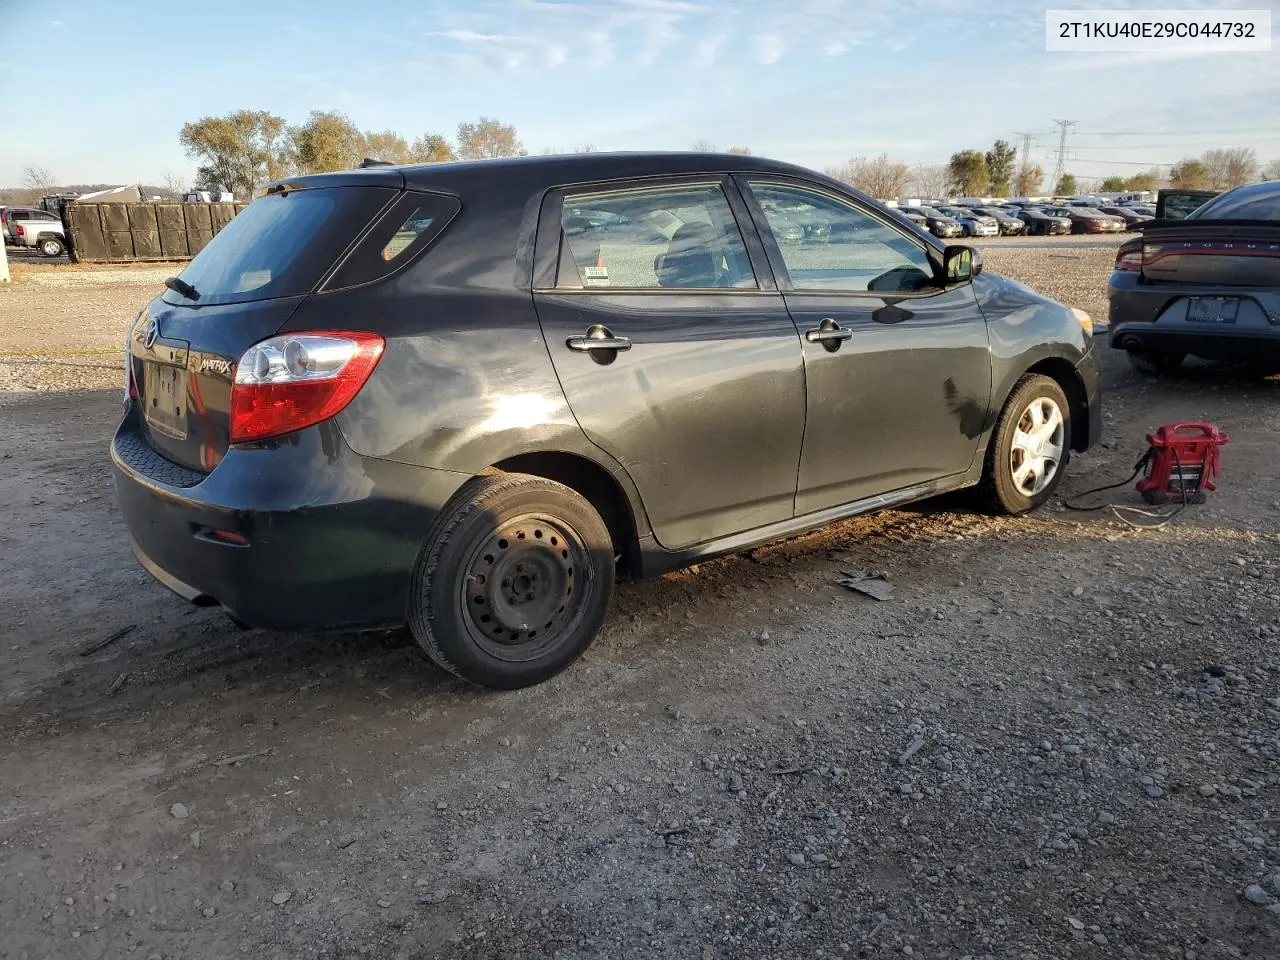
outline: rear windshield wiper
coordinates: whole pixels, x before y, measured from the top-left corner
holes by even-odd
[[[164,282],[165,287],[178,293],[189,300],[196,301],[200,300],[200,294],[194,287],[185,281],[177,277],[169,277]]]

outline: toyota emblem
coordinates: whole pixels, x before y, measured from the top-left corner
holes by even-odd
[[[154,318],[150,318],[147,323],[142,342],[145,349],[152,349],[160,334],[158,321]]]

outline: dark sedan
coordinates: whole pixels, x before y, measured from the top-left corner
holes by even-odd
[[[927,229],[936,236],[942,238],[952,238],[964,236],[964,227],[958,220],[931,207],[923,205],[902,208],[904,213],[913,213],[924,218]]]
[[[1132,231],[1141,230],[1140,225],[1155,218],[1128,207],[1110,206],[1098,207],[1100,212],[1117,217],[1125,221],[1128,230]]]
[[[1141,236],[1126,240],[1119,249],[1109,284],[1111,346],[1126,351],[1134,367],[1145,374],[1172,374],[1189,354],[1218,362],[1242,363],[1258,376],[1280,374],[1280,180],[1241,186],[1216,196],[1194,210],[1184,219],[1157,219],[1145,224]],[[1167,205],[1178,209],[1194,201],[1195,193],[1168,190]]]
[[[1033,206],[1026,206],[1019,210],[1016,216],[1026,224],[1026,235],[1037,235],[1042,236],[1068,234],[1072,232],[1072,224],[1068,217],[1052,216]]]
[[[983,214],[996,220],[1001,236],[1024,234],[1027,224],[1019,218],[1008,208],[992,206],[981,206],[974,208],[976,212]]]
[[[1049,215],[1066,218],[1071,224],[1071,232],[1079,234],[1091,234],[1121,232],[1127,228],[1123,219],[1105,214],[1092,207],[1078,206],[1043,206],[1038,209]]]
[[[124,416],[110,448],[118,502],[138,560],[157,580],[193,602],[220,605],[245,624],[276,628],[365,628],[406,622],[427,655],[464,679],[503,689],[535,684],[566,668],[600,632],[618,576],[648,576],[874,510],[973,486],[990,509],[1019,515],[1052,497],[1073,452],[1088,449],[1101,432],[1099,365],[1089,316],[985,271],[976,249],[942,244],[885,211],[877,201],[810,170],[754,157],[680,153],[555,156],[368,169],[280,180],[232,220],[129,326]]]

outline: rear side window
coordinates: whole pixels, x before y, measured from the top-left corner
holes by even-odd
[[[184,269],[180,277],[199,292],[199,304],[220,304],[285,297],[311,292],[343,252],[398,192],[394,189],[362,186],[305,189],[266,194],[234,217]],[[191,304],[172,290],[164,295],[168,303]]]
[[[757,284],[740,232],[722,188],[717,184],[638,188],[566,196],[563,203],[561,248],[557,287],[568,288],[661,289],[704,289],[755,288]]]
[[[1242,195],[1216,197],[1192,213],[1191,219],[1235,219],[1258,220],[1280,220],[1280,185],[1269,191],[1242,191]]]
[[[384,213],[359,247],[349,255],[325,286],[326,290],[346,288],[379,280],[402,268],[414,260],[448,224],[461,208],[460,202],[455,197],[425,192],[409,191],[402,194]]]

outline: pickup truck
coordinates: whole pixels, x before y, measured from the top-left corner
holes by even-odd
[[[1280,180],[1236,187],[1204,201],[1202,196],[1176,196],[1177,191],[1162,191],[1158,217],[1141,225],[1141,235],[1121,244],[1109,282],[1110,346],[1126,351],[1135,369],[1147,374],[1173,374],[1190,354],[1213,362],[1242,363],[1255,375],[1267,377],[1280,373]],[[1195,198],[1202,201],[1182,217],[1178,217]]]
[[[58,257],[66,251],[64,226],[57,216],[42,210],[20,207],[5,207],[0,215],[0,221],[3,225],[4,241],[10,245],[39,249],[46,257]]]

